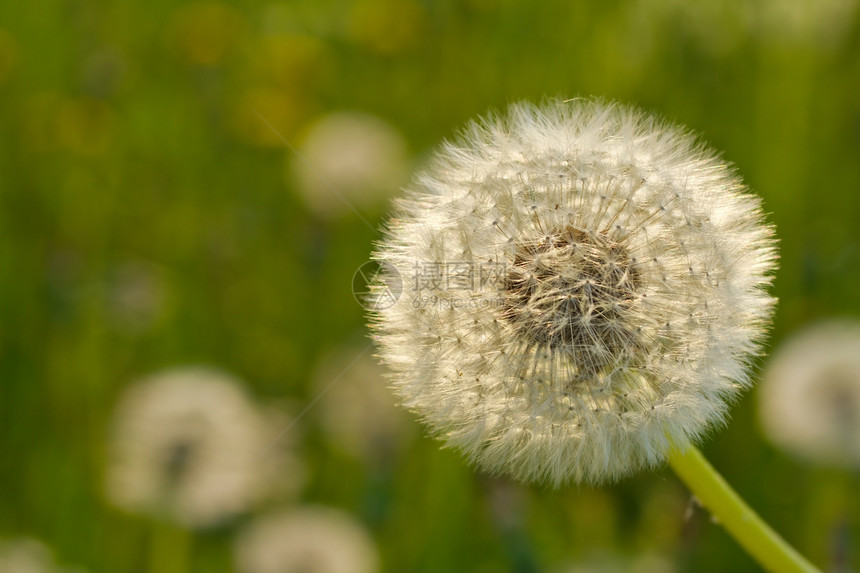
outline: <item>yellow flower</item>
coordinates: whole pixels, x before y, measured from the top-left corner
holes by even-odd
[[[243,30],[244,22],[242,15],[226,4],[214,2],[196,2],[184,5],[175,12],[168,27],[169,41],[181,59],[187,63],[205,66],[215,66],[221,63],[235,43]]]

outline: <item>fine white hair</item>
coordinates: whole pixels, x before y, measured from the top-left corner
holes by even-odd
[[[374,291],[380,301],[392,284],[402,280],[402,293],[394,303],[374,306],[371,323],[381,360],[389,367],[394,391],[437,434],[486,471],[507,473],[520,480],[552,483],[606,481],[660,462],[672,445],[696,439],[724,418],[730,401],[750,383],[748,368],[771,317],[774,300],[767,292],[777,259],[773,229],[764,222],[760,200],[749,192],[732,168],[689,133],[637,110],[617,104],[580,100],[513,104],[504,115],[491,115],[469,124],[458,141],[443,143],[431,164],[416,176],[397,207],[374,256],[383,269]]]

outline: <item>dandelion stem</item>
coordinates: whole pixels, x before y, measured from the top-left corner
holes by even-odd
[[[711,465],[696,447],[688,443],[675,446],[669,457],[669,464],[678,476],[690,489],[701,503],[765,570],[776,573],[815,572],[819,571],[782,538],[752,509],[746,503]]]
[[[188,531],[178,526],[164,522],[154,522],[152,532],[150,562],[150,572],[155,573],[184,573],[188,570],[191,536]]]

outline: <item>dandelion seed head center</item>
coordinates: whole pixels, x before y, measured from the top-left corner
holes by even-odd
[[[199,454],[199,445],[190,439],[181,439],[169,445],[164,454],[163,478],[167,487],[176,487],[192,468],[195,455]]]
[[[586,231],[571,225],[562,230],[549,233],[539,239],[516,243],[514,262],[509,269],[505,284],[503,314],[523,339],[533,344],[552,348],[565,347],[571,350],[590,354],[588,364],[598,364],[623,352],[635,330],[630,324],[627,316],[636,299],[636,292],[641,280],[626,246],[604,233]]]

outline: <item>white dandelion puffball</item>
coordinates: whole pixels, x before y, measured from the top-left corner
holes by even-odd
[[[315,395],[322,396],[314,412],[327,437],[340,449],[356,458],[372,463],[381,463],[397,453],[415,435],[413,422],[405,412],[392,402],[384,371],[372,357],[370,352],[359,354],[360,349],[349,347],[325,355],[316,371],[312,385]]]
[[[487,471],[508,473],[521,481],[602,482],[662,461],[672,444],[697,438],[725,417],[728,402],[750,383],[747,366],[770,319],[774,301],[766,292],[777,257],[772,229],[764,223],[759,199],[750,194],[732,169],[688,133],[629,107],[576,100],[512,105],[504,116],[491,116],[470,124],[459,141],[442,145],[430,167],[418,174],[400,202],[374,257],[382,268],[376,294],[401,279],[403,294],[391,305],[376,305],[371,321],[381,358],[391,369],[393,385],[405,405],[419,414],[431,430]]]
[[[220,371],[202,368],[179,368],[158,373],[134,385],[125,392],[115,412],[107,467],[106,494],[112,502],[128,511],[168,518],[190,527],[212,526],[243,512],[275,494],[295,495],[304,481],[301,463],[280,443],[270,446],[284,422],[263,412],[249,400],[236,379]]]
[[[406,142],[397,130],[381,118],[361,112],[340,111],[323,116],[312,125],[301,147],[301,157],[291,156],[288,166],[308,207],[321,218],[334,218],[348,212],[351,205],[364,208],[386,200],[409,178],[409,156]]]
[[[0,573],[83,573],[81,569],[61,567],[56,564],[51,550],[42,543],[36,540],[27,538],[17,538],[0,540]]]
[[[235,549],[235,559],[238,573],[376,573],[379,569],[379,561],[376,547],[369,533],[350,515],[337,509],[318,506],[305,506],[296,509],[275,513],[259,518],[238,536]]]
[[[823,323],[804,330],[780,346],[765,367],[759,392],[759,411],[762,427],[766,435],[773,443],[807,460],[860,467],[860,322],[837,321]]]

